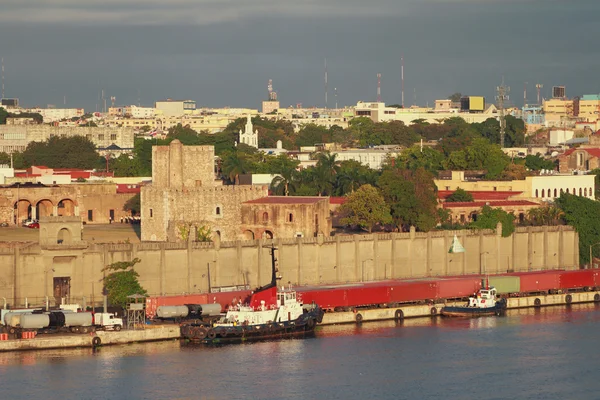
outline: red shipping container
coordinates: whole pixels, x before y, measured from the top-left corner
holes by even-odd
[[[370,284],[346,289],[347,303],[349,306],[356,307],[380,304],[386,304],[390,302],[389,291],[389,284],[380,284],[376,285]]]
[[[337,307],[348,307],[347,285],[343,286],[309,287],[304,287],[297,290],[300,295],[301,301],[306,304],[314,302],[324,309],[333,309]]]
[[[595,283],[597,274],[597,270],[591,269],[587,270],[562,271],[560,275],[560,289],[566,289],[585,288],[583,287],[591,288],[597,285]]]
[[[413,302],[427,300],[434,300],[437,292],[436,281],[430,280],[423,281],[418,281],[400,282],[400,281],[390,284],[389,290],[391,303],[400,303]]]
[[[482,277],[476,276],[472,277],[468,277],[447,279],[441,279],[437,280],[437,292],[436,299],[448,299],[468,297],[471,296],[479,290],[482,286]]]
[[[537,272],[530,272],[510,274],[520,276],[520,289],[521,293],[538,293],[543,292],[547,293],[551,291],[558,290],[560,287],[560,276],[563,271],[541,271]]]

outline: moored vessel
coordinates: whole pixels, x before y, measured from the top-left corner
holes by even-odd
[[[480,289],[474,296],[469,297],[468,303],[463,306],[446,306],[441,309],[441,313],[443,316],[456,317],[475,317],[493,315],[499,315],[505,311],[507,304],[505,298],[497,298],[497,292],[496,288],[486,285],[485,288]]]
[[[229,306],[226,313],[217,318],[189,320],[181,323],[181,333],[184,338],[194,342],[209,344],[229,343],[308,336],[313,334],[317,324],[322,322],[324,311],[315,303],[303,304],[299,298],[298,293],[291,287],[277,287],[277,273],[275,253],[276,248],[271,248],[272,272],[272,278],[270,283],[252,292],[246,304],[237,304]]]

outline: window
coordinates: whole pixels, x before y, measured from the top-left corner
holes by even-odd
[[[216,215],[221,215],[221,208],[217,206],[216,209]]]
[[[110,137],[112,141],[118,140],[117,139],[117,135],[115,134],[111,134],[111,135]]]
[[[557,197],[557,190],[555,187],[554,192],[554,197]]]
[[[149,214],[150,218],[153,218],[153,209],[150,208],[149,210]]]
[[[93,221],[93,210],[88,210],[87,215],[88,213],[88,218],[87,218],[89,222]]]
[[[542,190],[541,194],[542,192],[541,197],[544,198],[545,196],[545,191],[543,188]]]
[[[539,196],[539,192],[537,188],[535,192],[535,197],[538,198]]]
[[[262,219],[264,223],[268,222],[268,213],[266,212],[264,212],[262,216]]]
[[[104,140],[104,134],[99,134],[98,136],[98,140]]]
[[[582,196],[582,188],[579,188],[579,196]]]
[[[287,222],[291,222],[289,223],[293,222],[293,215],[294,214],[290,213],[289,212]]]
[[[587,188],[584,188],[584,195],[586,198],[588,194],[587,193]]]
[[[497,191],[497,187],[495,185],[493,188],[493,191]]]

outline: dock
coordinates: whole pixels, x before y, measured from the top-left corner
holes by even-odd
[[[70,334],[66,335],[54,334],[40,335],[31,339],[22,339],[0,340],[0,352],[51,349],[82,348],[92,348],[100,346],[181,339],[179,324],[151,324],[137,330],[107,331],[100,331],[90,334]],[[465,302],[455,303],[435,304],[409,305],[391,308],[357,309],[353,311],[325,313],[321,325],[330,325],[347,324],[388,320],[398,320],[411,318],[438,317],[442,308],[446,305],[462,304]],[[512,297],[507,299],[507,309],[538,308],[542,307],[589,303],[600,303],[600,291],[575,293],[520,297]]]

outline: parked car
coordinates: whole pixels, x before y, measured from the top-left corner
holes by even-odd
[[[32,229],[39,229],[40,225],[39,227],[39,222],[33,222],[26,226]]]
[[[28,220],[23,220],[22,222],[22,226],[24,227],[28,227],[29,225],[33,223],[37,223],[38,221],[39,220],[26,219]]]

